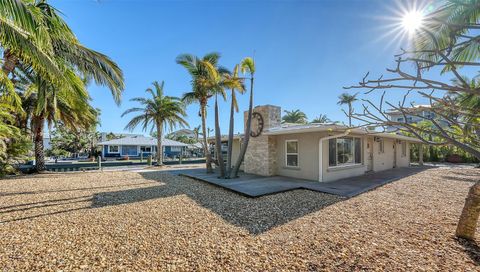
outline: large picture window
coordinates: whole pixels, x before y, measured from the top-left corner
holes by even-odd
[[[336,166],[362,164],[362,155],[361,153],[362,147],[361,139],[354,137],[345,137],[341,138],[335,138],[329,140],[329,166],[333,167]]]
[[[296,140],[287,140],[286,143],[286,166],[291,167],[298,167],[298,141]]]

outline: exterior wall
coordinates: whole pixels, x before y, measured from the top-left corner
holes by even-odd
[[[318,133],[305,133],[282,135],[276,136],[277,154],[277,167],[276,174],[283,176],[293,177],[298,178],[317,181],[320,179],[319,174],[319,145],[320,139],[329,136],[326,132]],[[331,181],[343,178],[362,175],[366,172],[367,168],[365,163],[366,153],[366,137],[359,136],[362,140],[362,164],[349,166],[329,167],[329,163],[328,140],[321,141],[323,145],[322,164],[322,181]],[[297,167],[290,167],[286,166],[286,161],[285,142],[288,140],[298,140],[299,166]]]
[[[276,156],[277,153],[276,148],[276,141],[275,137],[261,134],[257,137],[250,137],[248,146],[244,160],[244,166],[245,172],[265,176],[271,176],[276,174],[276,163],[277,165]],[[276,106],[267,105],[263,106],[258,106],[254,108],[253,112],[256,112],[262,115],[264,123],[263,130],[266,130],[273,127],[279,127],[281,124],[281,108]],[[244,121],[245,127],[247,118],[248,112],[244,112]]]
[[[277,175],[292,177],[310,180],[319,180],[319,150],[318,146],[320,137],[326,137],[326,133],[301,133],[299,134],[294,134],[280,135],[276,136],[276,147],[277,151],[276,158],[277,163],[276,172]],[[292,167],[286,166],[286,149],[285,142],[288,140],[298,140],[298,167]]]
[[[402,142],[405,142],[403,141],[399,142],[401,143],[397,143],[397,154],[396,152],[397,157],[396,161],[397,163],[397,167],[408,167],[410,164],[410,143],[407,142],[406,145],[406,156],[402,156]]]
[[[119,153],[109,153],[108,151],[109,147],[108,145],[104,145],[103,147],[102,145],[103,155],[105,157],[120,157],[127,156],[127,155],[123,153],[123,150],[122,145],[119,145]],[[140,157],[142,153],[144,158],[155,153],[156,151],[156,146],[151,146],[151,148],[152,152],[144,152],[140,152],[140,146],[136,146],[138,152],[134,155],[128,155],[131,157]],[[168,155],[176,155],[181,153],[180,151],[178,152],[169,152]],[[170,149],[170,146],[164,146],[164,154],[168,154],[167,153],[166,149]]]
[[[379,142],[374,141],[373,144],[373,171],[377,172],[380,171],[390,169],[394,167],[394,148],[395,140],[393,139],[382,138],[384,142],[384,152],[380,154],[380,147]]]
[[[240,153],[241,144],[241,140],[239,139],[234,139],[232,146],[232,165],[234,165],[237,160]],[[244,164],[246,163],[242,163],[242,164],[240,167],[241,170],[244,170]]]
[[[319,180],[319,139],[329,136],[327,133],[298,133],[300,134],[276,135],[276,151],[277,149],[276,159],[277,165],[275,173],[278,175],[304,179],[311,180]],[[357,165],[330,167],[329,164],[328,140],[322,141],[323,148],[322,153],[322,181],[327,182],[349,177],[359,176],[364,174],[368,171],[367,162],[369,154],[367,148],[368,138],[374,138],[371,136],[361,136],[352,134],[348,136],[359,137],[362,139],[362,163]],[[385,153],[379,153],[379,143],[373,141],[372,152],[373,150],[373,171],[380,171],[390,169],[394,167],[394,139],[382,138],[385,141],[384,146]],[[285,142],[288,140],[298,140],[299,163],[299,167],[290,167],[286,166],[286,161]],[[401,144],[397,144],[396,161],[397,167],[408,167],[410,163],[410,144],[407,142],[407,156],[402,156],[401,151]]]

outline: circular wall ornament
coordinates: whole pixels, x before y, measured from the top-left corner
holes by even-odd
[[[251,129],[250,136],[253,137],[257,137],[262,133],[264,125],[264,120],[261,114],[257,112],[253,112],[252,117]]]

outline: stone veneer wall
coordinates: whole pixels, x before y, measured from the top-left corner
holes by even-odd
[[[257,112],[262,115],[264,122],[263,132],[257,137],[250,137],[249,143],[245,157],[245,172],[265,176],[270,176],[275,175],[277,161],[276,146],[276,138],[273,136],[265,136],[263,133],[270,128],[279,127],[281,124],[281,108],[277,106],[267,105],[262,106],[258,106],[254,108],[253,112]],[[244,112],[244,123],[246,126],[246,122],[248,111]]]

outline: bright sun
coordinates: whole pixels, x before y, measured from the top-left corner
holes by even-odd
[[[423,15],[421,12],[417,11],[413,10],[415,11],[410,11],[403,16],[402,22],[402,26],[410,33],[412,33],[419,29],[422,25],[423,21]]]

